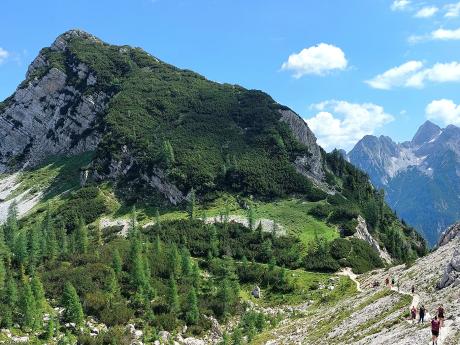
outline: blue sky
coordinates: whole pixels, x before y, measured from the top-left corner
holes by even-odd
[[[49,46],[60,33],[72,28],[83,29],[110,43],[140,46],[153,55],[174,65],[194,70],[215,81],[234,83],[268,92],[276,101],[289,106],[307,120],[325,148],[341,147],[348,149],[364,134],[388,135],[399,141],[410,139],[418,127],[428,118],[442,126],[452,123],[460,125],[460,47],[460,5],[457,1],[375,0],[177,0],[133,0],[129,1],[83,0],[73,1],[43,0],[39,1],[3,0],[0,18],[0,100],[9,96],[23,79],[28,65],[43,46]]]

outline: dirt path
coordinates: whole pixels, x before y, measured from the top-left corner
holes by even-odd
[[[338,275],[347,276],[353,281],[356,283],[357,290],[358,292],[362,292],[363,291],[360,285],[360,283],[357,279],[357,274],[353,273],[351,268],[344,268],[342,271],[338,272]]]

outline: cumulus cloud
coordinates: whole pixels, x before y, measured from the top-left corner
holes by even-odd
[[[9,52],[4,49],[0,47],[0,64],[4,62],[9,56],[10,55]]]
[[[448,18],[452,18],[457,17],[460,15],[460,2],[456,3],[447,4],[445,7],[446,11],[446,12],[444,16]]]
[[[439,121],[445,125],[453,124],[459,126],[460,124],[460,105],[456,105],[452,100],[446,99],[441,99],[435,100],[428,104],[425,110],[426,115],[429,120]]]
[[[391,6],[391,10],[394,11],[401,11],[406,10],[409,6],[411,2],[410,0],[394,0]]]
[[[434,40],[448,41],[449,40],[460,40],[460,28],[456,29],[447,29],[439,28],[426,35],[413,35],[409,37],[408,41],[411,43],[417,43],[421,41]]]
[[[427,7],[423,7],[416,12],[414,16],[417,18],[429,18],[436,14],[437,13],[439,9],[435,6],[425,6]]]
[[[448,82],[460,82],[460,63],[455,61],[448,63],[437,63],[430,67],[423,68],[423,63],[420,61],[409,61],[397,67],[392,68],[385,72],[376,76],[370,80],[366,81],[367,84],[376,89],[389,90],[396,87],[406,87],[421,88],[425,86],[427,82],[445,83]]]
[[[351,103],[344,101],[330,100],[312,106],[312,108],[318,111],[316,115],[306,120],[307,123],[318,138],[319,144],[327,150],[331,150],[335,148],[342,148],[348,150],[365,135],[373,134],[376,129],[395,119],[392,115],[385,113],[383,107],[370,103]]]
[[[333,70],[343,70],[347,67],[348,63],[344,53],[341,49],[333,45],[321,43],[320,44],[304,49],[298,53],[291,54],[286,62],[283,63],[281,69],[284,70],[292,71],[295,78],[299,78],[305,75],[311,74],[316,75],[324,75]]]

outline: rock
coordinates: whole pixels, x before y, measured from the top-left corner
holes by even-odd
[[[438,244],[438,246],[442,246],[453,240],[454,238],[459,237],[460,237],[460,222],[455,224],[454,224],[445,230],[441,235]]]
[[[183,341],[183,344],[188,345],[206,345],[205,341],[203,340],[190,337],[189,338],[185,338]]]
[[[380,257],[385,263],[389,264],[393,263],[391,257],[385,248],[382,249],[376,240],[372,236],[369,232],[367,226],[365,219],[360,215],[358,217],[358,224],[356,227],[356,231],[353,237],[366,241],[374,250],[376,250]]]
[[[165,331],[160,331],[158,334],[159,338],[163,341],[169,341],[171,337],[171,334],[169,332]]]
[[[440,281],[437,285],[438,289],[443,289],[449,286],[455,287],[460,285],[460,252],[457,248],[453,255],[451,260],[445,269],[444,273]]]
[[[259,286],[255,286],[255,287],[252,291],[252,296],[258,299],[261,298],[261,290]]]
[[[27,336],[12,336],[11,339],[13,342],[18,343],[28,343],[29,341],[29,337]]]

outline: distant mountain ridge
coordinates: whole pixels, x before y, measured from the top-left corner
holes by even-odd
[[[434,245],[437,241],[442,230],[460,219],[460,128],[450,124],[447,128],[442,128],[427,120],[418,130],[411,141],[396,143],[390,138],[386,136],[364,136],[347,155],[351,163],[368,173],[373,184],[378,188],[383,188],[386,193],[386,199],[392,208],[405,220],[424,234],[430,244]]]

